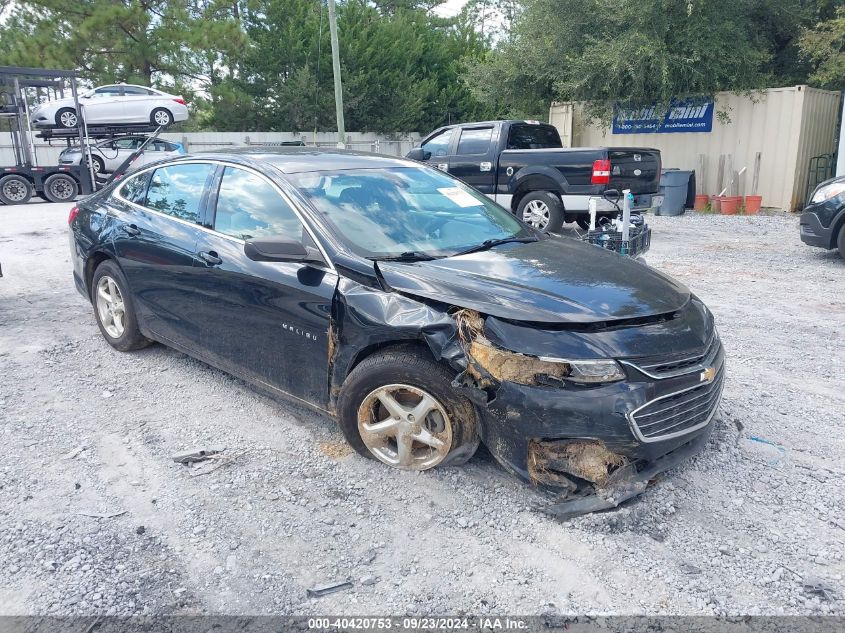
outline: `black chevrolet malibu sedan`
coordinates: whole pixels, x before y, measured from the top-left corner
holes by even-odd
[[[103,338],[118,350],[130,352],[156,340],[246,380],[266,391],[295,399],[336,418],[347,440],[360,454],[396,468],[418,470],[468,461],[482,441],[504,467],[534,484],[559,493],[550,511],[562,517],[612,507],[642,491],[653,476],[701,449],[712,429],[724,378],[724,355],[711,313],[687,288],[645,265],[573,239],[550,236],[529,227],[473,189],[435,169],[406,160],[344,151],[254,149],[247,152],[187,156],[149,166],[83,200],[70,214],[75,286],[92,304]]]

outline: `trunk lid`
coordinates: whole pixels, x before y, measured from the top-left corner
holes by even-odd
[[[608,155],[611,165],[610,181],[608,188],[621,190],[628,189],[635,194],[657,193],[659,190],[661,170],[661,158],[660,151],[656,149],[636,148],[608,148]]]

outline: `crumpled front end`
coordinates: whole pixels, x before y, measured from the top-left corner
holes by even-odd
[[[703,448],[712,429],[724,381],[724,353],[710,316],[697,299],[681,312],[668,318],[620,327],[556,331],[460,312],[456,315],[468,360],[468,368],[455,382],[473,395],[481,417],[482,441],[505,468],[532,483],[560,493],[558,500],[548,511],[563,519],[614,506],[642,492],[655,475],[677,464]],[[575,385],[548,371],[560,365],[542,361],[546,358],[614,358],[625,370],[624,380],[594,385]],[[504,345],[531,350],[532,355],[504,349]]]

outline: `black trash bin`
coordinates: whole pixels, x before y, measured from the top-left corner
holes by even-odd
[[[685,209],[693,207],[695,192],[695,171],[675,169],[666,169],[662,171],[660,183],[660,190],[664,197],[664,201],[657,211],[657,215],[666,216],[677,216],[683,214]]]

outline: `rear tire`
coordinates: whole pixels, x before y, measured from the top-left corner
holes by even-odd
[[[838,250],[841,257],[845,259],[845,223],[840,229],[838,237]]]
[[[62,108],[56,112],[55,122],[58,127],[66,129],[77,128],[79,121],[76,111],[72,108]]]
[[[150,121],[153,125],[162,126],[168,126],[172,124],[174,120],[172,113],[168,110],[164,108],[157,108],[150,114]]]
[[[563,204],[559,196],[555,193],[547,191],[534,191],[527,194],[521,199],[517,209],[517,216],[528,224],[542,231],[559,232],[564,222],[564,211]]]
[[[415,352],[406,350],[393,350],[372,355],[360,363],[350,374],[342,386],[338,402],[338,422],[349,444],[361,455],[401,470],[426,470],[439,466],[463,464],[473,456],[480,442],[474,405],[451,387],[453,376],[445,367]],[[415,406],[420,414],[416,420],[411,414]],[[409,456],[403,463],[403,452]],[[408,449],[401,448],[406,441]]]
[[[26,204],[30,199],[33,193],[33,189],[32,185],[27,179],[22,176],[14,174],[10,174],[0,179],[0,200],[3,204],[8,205]]]
[[[51,202],[56,203],[69,202],[75,199],[79,193],[79,189],[75,179],[66,174],[53,174],[44,181],[43,190],[44,197]]]
[[[111,260],[105,260],[95,270],[91,284],[91,295],[95,318],[103,336],[112,347],[123,352],[140,349],[153,343],[141,334],[137,322],[134,301],[123,274],[117,264]]]

